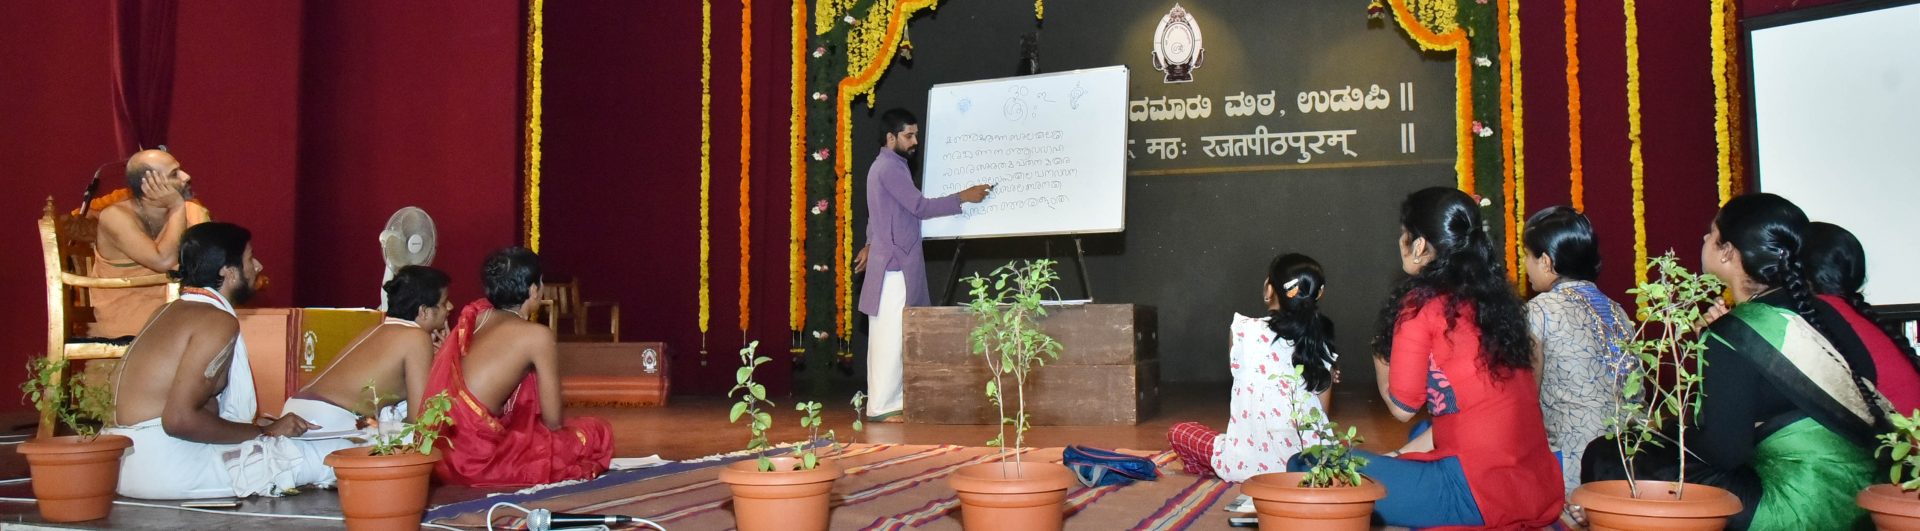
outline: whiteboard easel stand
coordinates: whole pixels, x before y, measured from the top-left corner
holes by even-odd
[[[954,305],[954,287],[958,284],[963,262],[963,252],[966,239],[957,239],[946,286],[943,295],[941,305],[946,306]],[[1092,303],[1094,299],[1085,263],[1083,242],[1080,234],[1071,234],[1075,250],[1074,258],[1083,292],[1087,303]],[[1044,241],[1045,251],[1045,258],[1051,258],[1051,239]]]

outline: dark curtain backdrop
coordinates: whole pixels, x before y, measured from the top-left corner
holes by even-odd
[[[196,193],[220,220],[238,223],[253,230],[255,251],[274,282],[254,307],[377,305],[380,260],[374,237],[393,209],[412,203],[427,208],[439,224],[441,244],[437,264],[454,276],[454,297],[476,298],[479,261],[487,250],[519,242],[522,23],[525,5],[517,1],[486,4],[197,0],[180,3],[171,18],[172,94],[145,108],[170,111],[165,140],[134,140],[150,146],[164,141],[194,176]],[[45,295],[36,233],[28,227],[49,195],[64,209],[75,208],[94,168],[124,158],[116,92],[117,2],[0,2],[0,70],[9,82],[0,84],[1,148],[14,155],[1,179],[0,211],[12,212],[0,238],[0,273],[14,282],[0,282],[0,298],[39,302]],[[35,303],[0,320],[0,382],[21,381],[26,357],[43,355],[45,316]],[[0,391],[0,412],[27,410],[10,382]],[[116,176],[101,191],[117,188]]]
[[[297,207],[283,214],[296,220],[299,306],[376,307],[384,265],[376,239],[393,211],[408,205],[422,207],[435,221],[438,238],[434,265],[453,277],[450,296],[458,306],[480,297],[479,274],[482,259],[495,249],[520,243],[521,72],[524,6],[519,2],[442,3],[437,2],[313,1],[304,4],[299,83],[299,163],[295,174],[278,177],[296,181]]]
[[[546,36],[542,254],[552,272],[579,277],[587,299],[622,302],[624,340],[667,342],[673,352],[674,393],[721,394],[731,387],[737,350],[748,341],[761,341],[760,353],[777,360],[761,368],[757,378],[778,395],[788,391],[791,377],[787,327],[788,205],[787,162],[790,3],[755,1],[753,13],[751,172],[749,187],[749,329],[740,327],[740,150],[740,2],[714,2],[711,39],[710,325],[704,341],[708,354],[702,366],[698,313],[699,257],[700,5],[696,2],[571,1],[546,3]]]
[[[178,0],[113,0],[111,23],[113,104],[116,116],[115,124],[121,154],[130,154],[140,149],[164,145],[167,141],[170,111],[172,104]]]
[[[1713,81],[1710,48],[1710,2],[1638,2],[1646,247],[1650,258],[1672,248],[1688,268],[1698,268],[1700,242],[1718,208]],[[1586,211],[1600,236],[1604,263],[1599,286],[1617,301],[1631,305],[1632,297],[1625,292],[1633,283],[1634,238],[1626,100],[1625,15],[1618,2],[1579,2],[1577,30]],[[1570,202],[1569,157],[1564,2],[1514,2],[1520,7],[1524,125],[1526,212]],[[1740,18],[1834,3],[1841,0],[1740,0]],[[1732,60],[1737,67],[1741,60],[1737,51]]]

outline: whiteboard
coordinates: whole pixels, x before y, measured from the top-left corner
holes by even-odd
[[[1811,219],[1841,225],[1857,236],[1867,254],[1866,298],[1876,304],[1920,304],[1920,278],[1911,270],[1920,260],[1920,246],[1914,245],[1913,227],[1920,226],[1920,210],[1913,207],[1920,193],[1920,171],[1915,170],[1913,152],[1920,143],[1920,105],[1920,43],[1912,37],[1920,32],[1920,3],[1751,30],[1750,37],[1751,93],[1759,189],[1781,195],[1800,206]]]
[[[927,118],[921,136],[924,149],[924,189],[931,197],[947,196],[979,183],[995,185],[985,202],[964,204],[961,214],[922,221],[924,238],[972,238],[1114,232],[1124,231],[1128,69],[1122,65],[1067,72],[936,85],[929,90]]]

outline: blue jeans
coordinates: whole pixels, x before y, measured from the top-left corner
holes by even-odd
[[[1414,461],[1385,456],[1356,449],[1352,455],[1364,457],[1368,462],[1360,471],[1387,488],[1388,496],[1376,502],[1374,510],[1380,520],[1388,525],[1418,528],[1440,526],[1484,526],[1481,515],[1457,458],[1449,457],[1430,462]],[[1296,455],[1289,463],[1289,471],[1306,471],[1311,465],[1303,455]]]

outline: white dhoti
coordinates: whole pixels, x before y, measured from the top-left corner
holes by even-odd
[[[354,412],[328,402],[295,397],[287,400],[282,409],[282,414],[295,414],[310,423],[319,426],[311,432],[336,432],[356,429],[359,421],[359,416]]]
[[[323,463],[327,453],[354,445],[345,439],[305,441],[279,437],[262,437],[236,444],[205,444],[167,436],[158,418],[132,426],[105,429],[105,433],[126,436],[134,441],[122,462],[117,494],[130,497],[153,499],[189,499],[280,495],[289,489],[304,485],[328,485],[335,481],[333,470]]]
[[[878,314],[869,317],[869,343],[867,357],[867,393],[866,404],[867,416],[872,417],[900,413],[903,409],[903,318],[906,296],[904,276],[901,271],[887,271],[884,278]]]
[[[129,437],[134,443],[122,460],[117,492],[123,496],[154,499],[185,499],[282,495],[287,489],[310,484],[330,485],[336,480],[332,469],[323,462],[325,456],[335,450],[351,447],[352,443],[342,439],[315,441],[294,440],[284,437],[261,437],[235,444],[207,444],[179,439],[166,434],[160,417],[133,425],[109,427],[102,432]],[[227,386],[217,398],[221,418],[234,422],[252,424],[256,413],[255,390],[244,341],[236,336],[227,375]],[[232,313],[231,306],[223,299],[196,293],[182,293],[180,300],[210,304]]]

